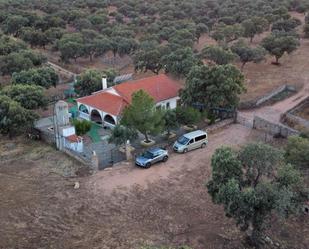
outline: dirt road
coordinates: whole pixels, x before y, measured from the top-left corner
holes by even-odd
[[[249,120],[253,120],[254,116],[258,116],[275,123],[280,123],[280,121],[281,115],[295,107],[304,100],[309,97],[309,78],[307,82],[304,86],[298,93],[271,106],[263,106],[252,110],[244,111],[240,111],[241,115],[249,119]]]
[[[167,244],[191,244],[195,249],[214,248],[232,248],[223,246],[222,241],[228,241],[227,246],[237,242],[241,235],[229,219],[224,218],[222,210],[212,204],[204,185],[210,175],[210,158],[213,151],[221,145],[232,145],[237,146],[257,138],[257,133],[239,125],[232,125],[231,127],[210,135],[208,148],[198,150],[182,155],[171,155],[170,160],[165,164],[159,164],[147,170],[140,169],[130,165],[118,166],[112,170],[100,172],[95,175],[81,178],[67,179],[49,172],[63,165],[72,166],[67,157],[51,149],[47,150],[39,144],[19,143],[16,149],[8,150],[1,149],[5,154],[1,153],[0,168],[0,247],[5,249],[14,248],[30,249],[37,248],[81,248],[90,249],[101,248],[133,249],[144,243]],[[75,181],[80,181],[80,189],[74,191],[73,186]],[[1,140],[0,145],[4,146],[7,142]]]
[[[87,185],[90,189],[90,191],[101,192],[109,192],[119,188],[128,188],[134,185],[139,185],[146,188],[148,184],[160,180],[164,180],[173,177],[173,173],[179,171],[189,171],[195,168],[199,164],[204,161],[208,162],[215,149],[224,145],[238,146],[246,142],[248,137],[255,132],[239,125],[234,125],[226,129],[224,129],[214,134],[210,134],[209,141],[206,149],[196,150],[190,153],[184,154],[171,153],[168,163],[154,165],[149,169],[141,169],[134,166],[130,163],[122,163],[111,169],[99,172],[91,177],[87,181]]]

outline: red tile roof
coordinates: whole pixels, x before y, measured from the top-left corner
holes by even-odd
[[[145,91],[151,96],[153,97],[156,103],[165,100],[172,98],[177,97],[180,87],[178,83],[164,74],[154,76],[138,80],[122,83],[113,87],[120,96],[118,96],[112,93],[104,91],[99,92],[89,96],[77,99],[77,102],[84,104],[111,114],[117,116],[121,113],[125,106],[131,103],[131,97],[133,93],[141,89]]]
[[[71,142],[80,142],[82,139],[82,137],[76,135],[76,134],[72,134],[74,135],[71,135],[67,137],[66,138]]]
[[[92,95],[77,99],[77,102],[84,104],[113,115],[118,116],[122,111],[127,104],[123,98],[114,94],[107,92],[99,92]]]
[[[153,97],[156,103],[164,100],[172,98],[177,97],[180,87],[178,83],[164,74],[159,75],[150,77],[134,81],[127,82],[114,86],[114,89],[130,103],[132,94],[138,90],[142,89],[148,93],[149,95]]]

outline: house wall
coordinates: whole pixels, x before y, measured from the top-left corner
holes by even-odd
[[[89,113],[89,115],[80,111],[79,112],[79,117],[83,119],[85,119],[91,121],[91,113],[93,110],[97,110],[101,116],[102,120],[104,124],[104,125],[112,127],[114,126],[106,122],[104,122],[104,118],[107,114],[108,115],[112,116],[116,123],[117,125],[118,121],[118,117],[114,115],[110,114],[100,110],[87,105],[83,104],[87,109]],[[82,103],[77,102],[78,107],[78,111],[81,104],[82,106]]]
[[[75,128],[74,126],[70,126],[68,127],[64,127],[62,128],[61,126],[60,130],[61,134],[60,135],[64,137],[67,137],[75,134]]]
[[[63,138],[64,147],[77,152],[82,153],[83,151],[83,141],[77,142],[72,142],[65,138]]]
[[[104,117],[107,115],[109,115],[113,117],[117,125],[121,117],[110,114],[87,105],[83,104],[87,109],[89,113],[89,114],[84,113],[80,111],[79,112],[79,117],[83,119],[85,119],[91,121],[91,114],[92,110],[97,110],[100,114],[102,119],[105,126],[114,127],[114,126],[106,122],[104,122]],[[169,109],[175,109],[177,106],[177,101],[181,98],[177,97],[173,97],[175,98],[172,98],[156,103],[156,106],[160,106],[165,109],[165,107],[166,109],[169,102]],[[79,111],[80,106],[82,103],[77,102],[78,108]]]
[[[169,108],[171,109],[175,109],[177,106],[177,101],[181,98],[177,97],[173,97],[175,98],[168,99],[157,103],[156,106],[160,106],[164,108],[166,108],[169,102],[170,107]]]

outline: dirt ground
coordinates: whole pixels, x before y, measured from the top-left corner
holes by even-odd
[[[309,100],[303,107],[295,112],[295,114],[301,117],[301,118],[309,120]]]
[[[12,142],[2,138],[0,144],[0,249],[66,248],[105,249],[105,248],[134,249],[143,244],[166,245],[189,245],[196,249],[221,248],[246,248],[242,244],[243,235],[238,230],[232,220],[225,218],[222,208],[213,204],[204,185],[210,177],[210,158],[215,149],[222,145],[240,146],[248,141],[264,140],[266,136],[239,125],[233,125],[209,136],[209,144],[207,148],[194,151],[184,155],[172,154],[168,162],[164,164],[159,164],[147,170],[137,168],[128,163],[93,175],[86,176],[77,163],[69,160],[66,156],[38,142],[20,140]],[[275,219],[273,229],[269,232],[274,241],[278,241],[287,248],[307,249],[309,245],[309,238],[305,236],[309,229],[308,217],[295,220],[291,220],[287,223]],[[80,184],[80,189],[74,189],[73,185],[77,180]],[[63,173],[72,177],[62,177]]]

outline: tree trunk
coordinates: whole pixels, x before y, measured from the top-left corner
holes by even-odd
[[[247,62],[243,62],[241,66],[241,71],[243,71],[244,67],[246,63]]]
[[[149,140],[147,132],[143,135],[145,136],[145,142],[147,143],[151,141]]]
[[[250,39],[250,43],[254,42],[253,41],[253,38],[255,37],[251,36]]]
[[[247,234],[248,238],[248,241],[249,245],[254,247],[258,249],[259,249],[261,245],[262,233],[260,228],[255,226],[251,224],[250,223]]]

